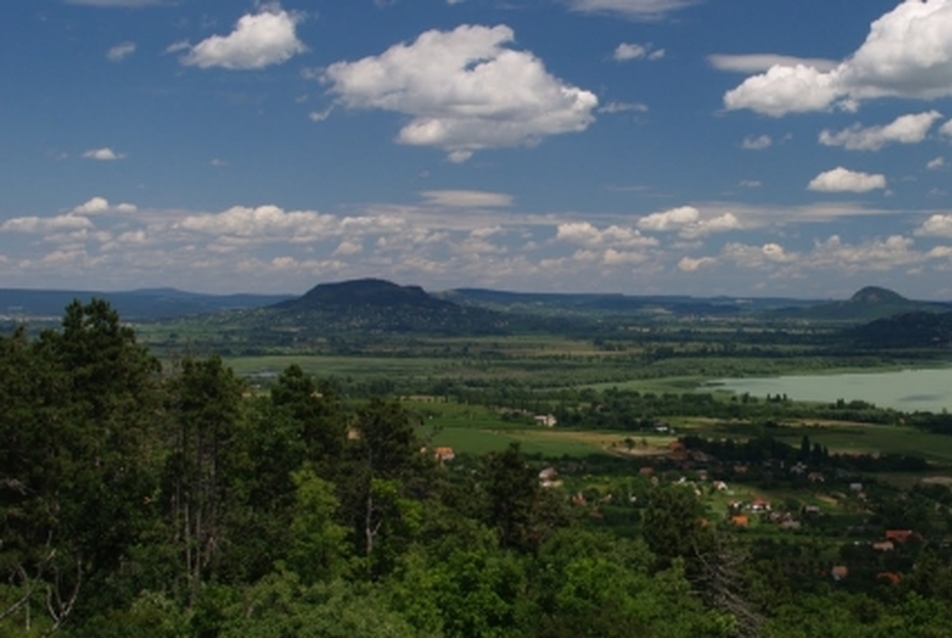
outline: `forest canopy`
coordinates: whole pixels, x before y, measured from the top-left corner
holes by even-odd
[[[105,636],[566,636],[866,636],[889,630],[891,636],[946,635],[952,619],[952,573],[948,553],[927,547],[911,577],[898,586],[855,591],[798,571],[810,562],[788,563],[780,550],[754,553],[727,527],[710,523],[694,491],[675,485],[653,484],[632,465],[614,465],[610,475],[630,514],[623,526],[602,526],[568,491],[543,487],[538,474],[549,461],[527,458],[518,445],[479,457],[437,457],[419,416],[394,398],[351,399],[293,365],[282,372],[267,391],[254,391],[217,356],[159,362],[106,302],[70,303],[59,328],[32,337],[20,328],[0,341],[0,636],[28,635]]]

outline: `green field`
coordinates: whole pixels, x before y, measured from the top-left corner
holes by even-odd
[[[792,445],[798,445],[802,436],[807,435],[811,442],[818,443],[829,448],[831,452],[852,453],[890,453],[920,456],[942,465],[952,465],[952,436],[927,433],[910,427],[871,425],[859,425],[855,426],[836,426],[802,427],[785,429],[775,437]]]
[[[526,430],[486,430],[459,428],[448,428],[439,432],[432,440],[433,445],[452,446],[457,452],[477,455],[503,450],[513,443],[519,443],[522,453],[557,458],[565,456],[574,457],[584,457],[593,454],[604,454],[605,450],[597,444],[571,437],[558,437],[546,436],[546,433]]]
[[[357,378],[402,375],[423,376],[451,372],[460,365],[449,359],[418,357],[344,356],[318,355],[272,355],[256,357],[229,357],[224,360],[239,376],[250,376],[279,373],[291,365],[299,365],[304,372],[317,378],[332,377],[353,377]]]
[[[827,358],[777,346],[782,356],[733,356],[718,339],[733,333],[707,327],[691,334],[688,341],[679,344],[677,331],[661,332],[663,341],[639,343],[635,334],[631,341],[603,342],[596,339],[553,335],[528,335],[461,337],[411,336],[368,341],[359,354],[322,354],[315,351],[257,356],[225,356],[225,362],[239,375],[265,385],[290,365],[297,365],[317,379],[336,378],[347,388],[379,382],[391,384],[381,391],[399,395],[410,412],[418,416],[428,432],[436,432],[433,442],[476,454],[502,449],[518,441],[525,452],[552,456],[614,453],[628,433],[614,432],[615,441],[593,438],[591,431],[567,432],[559,427],[553,432],[531,425],[531,414],[513,418],[486,406],[455,404],[451,399],[420,396],[446,381],[477,394],[490,387],[497,397],[505,398],[507,389],[519,389],[527,405],[554,405],[555,392],[536,402],[535,394],[565,388],[602,392],[611,388],[660,395],[699,391],[712,393],[726,401],[731,393],[705,383],[717,378],[788,374],[829,374],[850,371],[896,370],[903,364],[875,357]],[[803,435],[837,453],[892,453],[921,456],[941,467],[952,467],[952,437],[930,434],[902,426],[829,424],[812,428],[808,422],[790,424],[769,434],[796,446]],[[739,422],[729,424],[672,416],[665,421],[704,436],[730,436],[740,438],[761,433]],[[194,332],[177,335],[176,339],[197,339],[216,333],[220,344],[241,336],[229,334],[231,326],[180,322]],[[167,338],[179,326],[146,329],[146,341]],[[679,355],[655,360],[648,355],[662,347],[681,351]],[[712,340],[707,355],[698,356],[707,339]],[[630,433],[630,437],[641,439],[642,433]]]

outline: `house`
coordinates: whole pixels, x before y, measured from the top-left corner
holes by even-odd
[[[815,483],[820,483],[825,482],[825,478],[823,472],[810,472],[807,477],[810,482]]]
[[[835,565],[831,570],[830,574],[833,579],[837,581],[844,579],[848,576],[849,572],[847,566],[843,565]]]
[[[794,520],[785,520],[780,523],[780,528],[786,530],[797,530],[801,529],[801,522]]]
[[[851,483],[849,487],[852,492],[862,492],[863,490],[863,484],[854,482],[855,483]]]
[[[895,544],[890,540],[885,541],[872,543],[872,547],[874,550],[883,552],[892,551],[895,549]]]
[[[654,470],[651,466],[640,467],[639,474],[642,476],[651,476],[654,474]]]
[[[555,427],[557,424],[557,420],[555,416],[551,414],[545,415],[536,415],[534,419],[536,423],[545,427]]]
[[[731,517],[731,523],[736,526],[745,528],[749,526],[749,517],[745,515],[735,515]]]
[[[548,467],[539,472],[538,479],[542,488],[554,488],[561,487],[563,483],[558,478],[558,473],[556,469],[552,467]]]
[[[573,505],[581,507],[586,505],[587,501],[582,493],[579,492],[572,497],[571,501]]]
[[[879,580],[885,581],[892,585],[898,585],[901,581],[901,575],[897,573],[893,572],[881,572],[876,575],[876,579]]]
[[[455,453],[452,447],[440,446],[434,447],[434,457],[441,463],[449,462],[455,459]]]
[[[668,454],[669,458],[679,461],[685,461],[688,457],[688,453],[683,443],[679,441],[673,441],[668,446]]]
[[[748,467],[747,465],[737,464],[739,465],[734,465],[733,468],[734,473],[739,474],[746,474],[748,471]]]
[[[723,481],[716,481],[713,485],[714,489],[718,491],[727,491],[728,489],[728,485]]]
[[[908,529],[904,530],[886,530],[885,537],[887,541],[894,541],[900,543],[904,543],[910,539],[913,535],[913,531]]]
[[[770,511],[771,507],[770,503],[762,499],[755,499],[751,504],[751,510],[757,512],[766,511]]]

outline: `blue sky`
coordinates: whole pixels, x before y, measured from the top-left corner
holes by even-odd
[[[751,296],[844,297],[866,284],[884,285],[916,298],[952,299],[952,0],[794,2],[751,0],[286,0],[280,4],[242,0],[33,0],[14,3],[0,27],[0,171],[0,280],[3,286],[113,290],[163,286],[210,292],[302,292],[317,283],[372,275],[437,290],[468,285],[530,291],[588,291]]]

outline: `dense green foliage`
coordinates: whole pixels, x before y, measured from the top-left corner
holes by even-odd
[[[267,393],[254,393],[219,357],[185,358],[164,370],[104,301],[69,305],[60,328],[30,338],[19,330],[0,342],[0,635],[264,637],[268,636],[494,637],[659,636],[945,636],[952,621],[952,562],[941,544],[916,544],[917,560],[901,564],[909,575],[901,584],[856,590],[830,581],[825,570],[802,571],[812,558],[785,561],[785,549],[739,542],[730,526],[711,519],[694,491],[678,485],[653,485],[625,458],[609,467],[618,504],[603,496],[604,512],[583,505],[596,497],[540,485],[539,470],[516,446],[484,456],[440,461],[421,434],[419,417],[394,399],[350,400],[291,366]],[[562,408],[562,416],[589,427],[605,415],[625,429],[624,419],[656,417],[668,400],[617,393],[592,394]],[[906,500],[884,498],[874,506],[884,525],[910,516]],[[940,491],[910,497],[929,523],[935,514],[924,507],[947,497]],[[769,454],[814,460],[814,448],[771,447]],[[819,448],[814,461],[830,464],[830,454]],[[578,466],[578,476],[592,476],[596,469]],[[701,439],[688,443],[697,448],[716,444]]]
[[[935,313],[919,311],[901,314],[876,320],[868,324],[851,329],[846,333],[848,337],[867,347],[891,348],[948,349],[952,341],[952,312]]]

